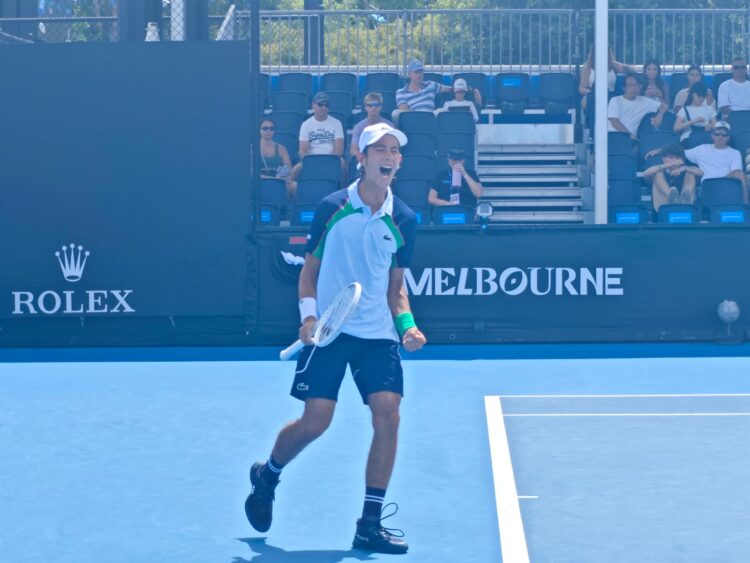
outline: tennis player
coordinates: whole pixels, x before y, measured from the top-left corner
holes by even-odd
[[[409,546],[395,530],[381,526],[382,509],[396,454],[400,404],[403,394],[403,376],[398,342],[408,351],[419,350],[427,340],[415,324],[404,287],[404,271],[412,257],[416,226],[415,213],[391,193],[390,184],[402,160],[400,149],[408,140],[403,133],[384,123],[365,127],[359,140],[361,177],[346,189],[338,191],[325,198],[317,209],[308,240],[305,260],[299,280],[300,338],[307,345],[299,355],[291,395],[305,402],[302,417],[288,424],[280,431],[267,463],[254,463],[249,474],[253,488],[245,504],[247,517],[256,531],[265,532],[270,528],[275,490],[282,469],[309,444],[323,434],[332,421],[339,390],[348,364],[363,401],[371,409],[374,432],[366,468],[366,486],[362,516],[357,521],[353,547],[382,553],[405,553]],[[326,347],[313,347],[311,338],[316,320],[340,291],[355,280],[362,285],[362,294],[357,308],[345,324],[340,335]]]

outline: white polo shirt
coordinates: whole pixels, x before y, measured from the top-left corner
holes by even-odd
[[[386,299],[391,267],[405,268],[410,265],[416,231],[416,220],[414,212],[388,189],[386,198],[380,209],[374,213],[361,199],[358,192],[359,181],[355,181],[346,189],[340,190],[326,197],[317,208],[305,251],[321,259],[321,263],[317,286],[318,315],[325,310],[342,288],[357,280],[362,286],[362,294],[356,310],[344,325],[342,332],[359,338],[400,340]]]
[[[658,112],[662,102],[642,96],[638,96],[633,100],[628,100],[622,96],[615,96],[610,101],[608,107],[608,131],[613,132],[617,131],[610,122],[609,118],[617,118],[631,134],[635,135],[642,119],[647,113]]]

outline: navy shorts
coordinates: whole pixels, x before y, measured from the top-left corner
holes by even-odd
[[[363,401],[367,405],[367,397],[373,392],[390,391],[403,396],[403,374],[398,342],[385,339],[364,339],[341,333],[330,345],[321,348],[306,346],[300,354],[297,364],[291,395],[301,400],[309,398],[321,398],[337,400],[339,390],[346,372],[348,364]]]

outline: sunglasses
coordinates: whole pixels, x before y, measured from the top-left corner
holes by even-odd
[[[315,104],[319,106],[320,107],[329,107],[329,102],[323,101],[324,102],[319,102]]]
[[[713,132],[714,137],[715,136],[723,137],[727,137],[730,135],[727,133]]]
[[[265,131],[273,131],[276,129],[273,127],[268,126],[264,126],[260,128],[262,129],[260,130]]]
[[[747,69],[747,65],[734,65],[732,68],[735,70],[743,70]]]
[[[382,104],[379,102],[370,102],[365,104],[367,105],[365,106],[374,108],[381,107]]]

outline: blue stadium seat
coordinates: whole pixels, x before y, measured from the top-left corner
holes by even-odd
[[[635,180],[637,177],[637,161],[635,157],[627,156],[618,156],[610,156],[608,159],[608,176],[609,180]]]
[[[674,113],[670,111],[666,111],[663,115],[662,120],[658,128],[654,127],[651,123],[652,118],[657,115],[656,112],[648,113],[642,118],[637,131],[637,136],[639,139],[644,135],[655,132],[673,133],[673,127],[676,120]]]
[[[267,179],[263,178],[260,182],[260,224],[271,226],[279,224],[281,213],[281,209],[285,207],[287,200],[287,191],[286,182],[281,179]]]
[[[297,112],[277,112],[275,111],[268,116],[273,120],[275,127],[275,134],[277,137],[279,133],[290,133],[298,136],[301,125],[305,118],[305,114],[301,114]]]
[[[608,211],[608,220],[609,224],[628,225],[644,224],[649,221],[649,217],[648,213],[644,207],[639,205],[633,205],[629,206],[625,205],[616,206],[609,206]]]
[[[424,81],[432,81],[437,83],[443,85],[443,77],[440,73],[424,72],[423,77]]]
[[[732,129],[731,136],[731,145],[738,150],[739,150],[743,158],[745,157],[747,153],[750,148],[750,130],[740,131],[736,133]],[[712,142],[712,138],[711,140],[705,142]],[[710,134],[706,135],[710,138]],[[696,134],[695,133],[691,134],[691,136]]]
[[[331,117],[338,120],[342,125],[343,131],[344,129],[345,138],[344,140],[346,145],[346,133],[349,128],[351,128],[350,120],[353,118],[351,113],[347,114],[343,113],[335,112],[329,110],[329,117]]]
[[[399,117],[399,128],[406,133],[408,138],[410,133],[418,132],[430,134],[434,136],[436,132],[436,121],[435,116],[432,112],[420,111],[411,111],[402,113]]]
[[[396,174],[397,181],[406,180],[424,180],[430,182],[433,180],[436,172],[435,167],[435,158],[427,156],[414,155],[403,159],[402,165]]]
[[[309,103],[307,95],[301,92],[287,91],[278,91],[274,93],[273,100],[273,112],[291,112],[305,115],[309,107]]]
[[[329,113],[338,113],[347,116],[343,124],[345,128],[348,122],[355,104],[355,98],[350,92],[344,91],[327,91],[329,99]]]
[[[728,118],[728,122],[731,127],[731,135],[733,139],[738,133],[743,132],[750,131],[750,110],[738,111],[730,111]]]
[[[496,75],[496,106],[500,108],[504,114],[523,114],[529,99],[530,91],[530,78],[528,74],[524,73],[501,73]]]
[[[453,75],[451,85],[458,79],[461,78],[465,80],[470,88],[479,90],[482,97],[482,107],[486,107],[487,103],[491,98],[489,77],[485,74],[480,72],[461,72]]]
[[[725,205],[744,205],[743,188],[741,183],[738,179],[732,178],[716,178],[712,179],[703,180],[701,184],[702,196],[702,201],[705,207],[712,208],[710,207]]]
[[[402,154],[406,156],[415,155],[421,155],[435,157],[436,143],[434,134],[419,132],[407,132],[408,142],[401,150]]]
[[[428,195],[430,187],[430,182],[423,180],[397,180],[393,185],[394,194],[410,207],[423,207],[428,206]]]
[[[302,170],[300,176],[300,180],[311,180],[330,181],[337,184],[340,182],[342,173],[340,156],[327,154],[325,155],[308,155],[303,160]]]
[[[364,92],[395,93],[401,86],[401,78],[397,73],[385,72],[379,72],[375,73],[370,73],[366,74],[364,84]]]
[[[289,73],[284,73],[279,75],[278,91],[284,91],[299,92],[304,93],[308,101],[312,95],[312,84],[313,82],[311,73],[294,72]]]
[[[317,204],[297,204],[292,207],[290,213],[290,223],[294,226],[305,226],[309,227],[313,220],[315,212],[317,208]]]
[[[430,206],[416,206],[410,205],[410,207],[415,214],[417,226],[429,225],[430,221]]]
[[[543,73],[540,77],[540,97],[545,109],[545,113],[550,114],[564,114],[575,105],[575,98],[576,88],[575,79],[573,75],[569,73]]]
[[[657,216],[657,220],[659,224],[675,225],[696,224],[700,222],[700,212],[697,206],[685,204],[665,204],[660,207]]]
[[[348,92],[355,101],[358,95],[358,88],[357,86],[358,80],[356,75],[352,73],[340,72],[330,72],[322,75],[321,80],[320,90],[327,92],[330,96],[330,92]]]
[[[474,223],[474,210],[463,206],[442,206],[433,208],[432,216],[433,224],[446,226],[451,225],[465,225]]]
[[[738,204],[734,205],[716,205],[711,207],[709,215],[711,223],[727,225],[744,225],[750,223],[750,207],[743,205]]]
[[[439,156],[446,156],[451,149],[462,149],[467,160],[473,160],[474,154],[474,143],[475,139],[474,135],[465,133],[442,133],[436,139],[436,151]]]
[[[323,198],[337,190],[339,186],[338,182],[328,180],[312,179],[300,179],[297,183],[297,189],[296,202],[300,205],[317,205]]]
[[[608,206],[629,205],[641,205],[641,189],[638,181],[634,179],[629,180],[610,180],[608,190]]]
[[[274,135],[274,140],[284,146],[287,150],[289,154],[291,162],[296,165],[299,159],[298,151],[299,147],[299,132],[294,133],[281,131],[282,132],[277,131]]]
[[[611,156],[618,155],[627,156],[631,156],[634,154],[633,149],[633,143],[629,134],[625,132],[608,132],[608,155]]]
[[[436,118],[436,132],[438,137],[446,133],[462,133],[474,135],[476,130],[475,122],[471,113],[463,112],[440,112]]]

